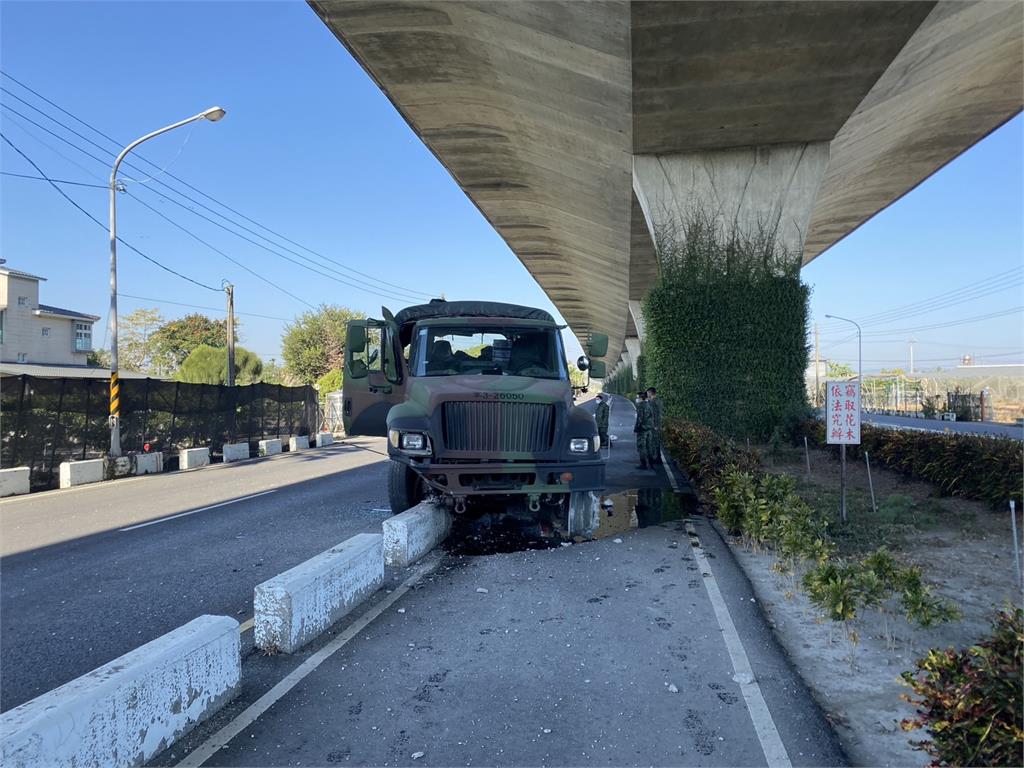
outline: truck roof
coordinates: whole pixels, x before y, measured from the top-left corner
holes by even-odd
[[[433,300],[430,303],[408,307],[396,314],[395,319],[400,327],[423,319],[469,317],[508,318],[534,320],[555,324],[553,318],[547,311],[520,305],[487,301],[455,301]]]

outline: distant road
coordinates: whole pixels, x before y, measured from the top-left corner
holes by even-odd
[[[864,413],[863,421],[879,426],[909,428],[926,431],[960,433],[1010,437],[1018,439],[1024,439],[1024,427],[1017,425],[1001,424],[985,422],[953,422]]]

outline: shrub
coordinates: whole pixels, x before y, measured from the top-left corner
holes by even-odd
[[[902,674],[903,682],[912,689],[916,697],[902,697],[917,707],[917,715],[900,723],[905,730],[925,729],[931,739],[914,743],[931,757],[933,766],[959,765],[1020,766],[1024,734],[1022,679],[1022,646],[1024,642],[1024,615],[1019,608],[1005,610],[997,614],[991,634],[975,646],[962,650],[931,650],[915,664],[916,672],[909,671]]]
[[[673,457],[686,472],[699,489],[709,492],[728,468],[760,474],[760,463],[756,452],[749,451],[705,426],[691,422],[670,419],[663,425],[663,443]]]

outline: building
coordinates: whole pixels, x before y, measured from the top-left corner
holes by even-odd
[[[40,303],[40,283],[47,279],[0,265],[0,362],[34,367],[38,366],[87,367],[88,354],[92,351],[93,324],[101,318],[93,315]]]

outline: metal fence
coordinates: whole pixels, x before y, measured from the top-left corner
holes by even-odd
[[[121,441],[123,452],[142,451],[147,443],[153,451],[164,451],[170,469],[175,467],[179,448],[210,446],[212,455],[219,455],[223,443],[247,441],[251,444],[263,438],[310,434],[319,428],[317,394],[313,387],[289,387],[262,383],[235,387],[172,382],[148,379],[121,379]],[[33,488],[55,487],[61,461],[102,457],[109,449],[108,404],[110,388],[106,379],[15,377],[0,379],[0,467],[29,466]]]

